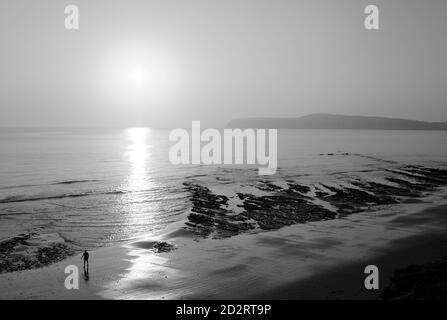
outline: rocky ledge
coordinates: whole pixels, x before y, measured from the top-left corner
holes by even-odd
[[[44,234],[30,233],[28,234],[21,234],[12,238],[10,238],[0,242],[0,273],[10,272],[38,268],[60,261],[76,252],[57,234]]]
[[[381,299],[390,300],[444,300],[447,296],[447,258],[446,258],[423,265],[413,265],[400,269],[396,270],[390,280],[390,285],[385,288],[381,295]]]
[[[384,182],[370,181],[354,175],[336,185],[330,185],[326,183],[301,184],[297,181],[285,178],[280,184],[262,180],[254,186],[268,195],[257,195],[246,193],[236,193],[238,213],[229,204],[230,200],[228,196],[214,193],[206,186],[196,181],[184,181],[184,187],[191,195],[190,199],[192,206],[186,225],[187,229],[202,237],[224,238],[233,236],[244,232],[253,232],[277,229],[289,225],[314,221],[328,220],[373,209],[379,206],[397,204],[409,199],[421,198],[443,185],[447,185],[447,169],[431,168],[419,166],[407,166],[397,169],[384,169]]]

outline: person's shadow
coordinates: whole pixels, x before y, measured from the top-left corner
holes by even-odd
[[[87,266],[87,270],[84,266],[84,279],[86,282],[89,281],[89,273],[88,268]]]

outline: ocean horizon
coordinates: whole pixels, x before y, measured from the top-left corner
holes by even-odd
[[[353,135],[351,130],[280,130],[278,137],[278,174],[271,177],[260,177],[246,165],[221,166],[190,165],[176,166],[171,164],[168,157],[169,147],[174,144],[168,140],[169,130],[145,128],[130,128],[126,129],[37,129],[33,130],[3,129],[0,138],[1,161],[0,182],[0,239],[28,232],[57,232],[64,238],[80,247],[90,248],[109,245],[138,238],[167,227],[171,223],[185,219],[191,204],[188,191],[182,183],[193,181],[216,188],[231,186],[236,189],[243,184],[267,180],[281,184],[288,179],[313,183],[322,183],[337,174],[348,180],[349,176],[371,170],[371,175],[389,168],[409,165],[444,166],[447,152],[443,147],[447,141],[447,131],[357,131]]]

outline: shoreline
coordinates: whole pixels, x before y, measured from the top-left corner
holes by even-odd
[[[441,230],[438,234],[425,234],[412,236],[396,240],[391,243],[393,247],[386,249],[377,255],[356,261],[348,262],[337,267],[323,270],[318,274],[307,279],[303,280],[299,280],[274,289],[266,293],[251,297],[254,299],[283,300],[303,299],[316,300],[323,300],[327,299],[336,300],[373,300],[382,299],[381,294],[391,283],[390,277],[398,270],[415,265],[422,266],[443,259],[447,257],[447,234]],[[379,290],[367,290],[362,286],[366,276],[363,272],[366,265],[376,265],[379,269]],[[446,206],[443,210],[447,210]]]
[[[65,277],[64,268],[68,265],[76,265],[82,270],[80,256],[76,255],[44,268],[1,274],[0,279],[1,289],[0,299],[255,299],[378,299],[391,274],[396,269],[415,263],[422,264],[443,257],[446,251],[447,236],[443,235],[447,229],[447,218],[442,215],[447,209],[447,197],[443,196],[443,204],[421,209],[421,204],[409,204],[398,212],[372,212],[324,222],[316,222],[285,227],[279,230],[255,234],[246,234],[218,240],[194,238],[193,234],[182,228],[183,221],[169,227],[158,235],[148,239],[91,251],[90,276],[87,282],[80,271],[80,290],[66,290],[64,286]],[[377,264],[380,271],[380,290],[372,292],[363,289],[364,267],[368,264]],[[154,253],[151,249],[155,241],[165,241],[174,245],[176,250],[163,253]],[[362,233],[362,239],[355,238]]]

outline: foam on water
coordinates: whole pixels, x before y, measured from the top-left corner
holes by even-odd
[[[102,246],[130,240],[162,230],[171,224],[185,219],[191,205],[188,193],[181,184],[187,179],[195,179],[208,186],[217,193],[231,195],[230,206],[237,213],[241,202],[233,196],[235,192],[254,193],[261,195],[262,191],[254,187],[260,180],[255,167],[221,166],[174,166],[169,163],[169,131],[149,129],[101,130],[74,129],[68,130],[0,129],[0,239],[28,232],[57,233],[79,245],[89,247]],[[376,173],[388,169],[395,169],[405,164],[420,164],[434,166],[444,165],[447,158],[447,132],[377,131],[284,130],[278,133],[278,174],[265,178],[280,186],[284,186],[284,179],[290,178],[306,184],[340,185],[340,175],[346,175],[347,181],[353,172],[371,179],[380,179]]]

